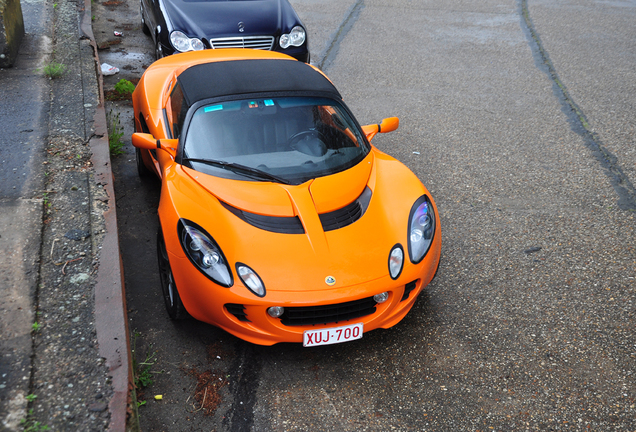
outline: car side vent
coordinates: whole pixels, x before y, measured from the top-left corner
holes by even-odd
[[[286,307],[284,312],[280,319],[282,324],[288,326],[293,326],[323,324],[335,323],[354,319],[373,314],[376,310],[376,303],[372,296],[371,297],[339,304],[305,307]]]
[[[349,225],[360,219],[367,209],[373,192],[366,186],[362,193],[355,201],[344,207],[328,213],[324,213],[319,215],[324,231],[329,231],[339,229]]]
[[[246,314],[244,305],[240,304],[226,304],[225,307],[227,311],[233,315],[239,320],[243,322],[250,322],[250,320],[248,319]]]
[[[247,223],[255,227],[272,232],[286,234],[304,234],[305,232],[304,228],[298,216],[288,217],[268,216],[255,214],[241,210],[231,206],[227,203],[221,202],[224,207],[238,217]]]
[[[412,291],[416,288],[417,284],[417,280],[410,282],[405,285],[404,293],[402,298],[401,301],[407,300],[409,296]]]

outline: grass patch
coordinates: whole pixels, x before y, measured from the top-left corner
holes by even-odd
[[[34,413],[33,409],[29,409],[27,416],[27,418],[21,420],[20,424],[25,432],[39,432],[52,430],[48,426],[40,422],[33,419],[33,415]]]
[[[120,81],[115,84],[114,89],[104,91],[105,99],[111,101],[117,101],[132,100],[132,94],[135,88],[135,84],[132,82],[125,79],[120,79]]]
[[[113,113],[113,110],[110,110],[107,116],[109,134],[108,132],[109,142],[109,151],[112,156],[117,156],[125,153],[123,149],[125,143],[121,140],[124,134],[123,128],[120,121],[120,113]]]
[[[156,351],[152,351],[152,344],[147,351],[143,361],[138,361],[136,343],[138,337],[142,335],[138,332],[133,332],[132,349],[132,361],[134,385],[136,390],[137,404],[137,408],[146,404],[144,398],[144,389],[154,383],[153,374],[155,373],[151,369],[156,363]]]
[[[43,68],[43,72],[45,76],[49,77],[49,79],[53,79],[61,77],[67,70],[67,66],[63,63],[51,62]]]
[[[116,92],[122,95],[131,96],[135,88],[135,85],[131,82],[125,79],[121,79],[115,86],[114,88]]]
[[[120,79],[115,85],[113,89],[104,90],[104,96],[106,100],[111,101],[132,101],[132,94],[139,79],[134,79],[131,81],[124,79]]]

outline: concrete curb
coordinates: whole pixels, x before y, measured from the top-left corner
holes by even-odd
[[[90,140],[93,167],[95,171],[95,181],[103,187],[108,196],[108,210],[103,213],[105,228],[105,233],[101,250],[95,288],[95,325],[99,347],[100,356],[105,358],[112,378],[113,396],[109,404],[110,420],[109,431],[125,431],[131,386],[133,381],[131,364],[130,343],[122,267],[119,245],[114,185],[109,149],[107,122],[104,102],[103,81],[97,47],[91,25],[92,15],[91,0],[85,0],[85,8],[80,24],[81,31],[90,41],[94,51],[95,66],[98,83],[99,102],[93,119],[95,134]]]

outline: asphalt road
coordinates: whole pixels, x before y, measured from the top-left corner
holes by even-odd
[[[49,41],[42,34],[48,18],[42,2],[34,1],[22,5],[26,32],[16,61],[12,68],[0,69],[0,123],[2,130],[0,141],[0,243],[3,252],[0,256],[0,355],[0,428],[14,428],[22,418],[26,404],[24,395],[28,394],[32,351],[31,331],[34,320],[34,306],[33,297],[38,282],[39,254],[42,237],[42,193],[44,189],[44,179],[40,169],[43,161],[43,151],[48,131],[48,109],[47,105],[49,88],[45,78],[37,70],[41,65]],[[31,103],[12,103],[15,101],[30,101]]]
[[[407,164],[429,188],[439,207],[443,232],[442,262],[439,274],[404,321],[390,330],[377,330],[352,343],[312,349],[285,344],[267,348],[250,345],[198,321],[171,323],[162,309],[155,252],[157,181],[137,179],[132,146],[114,164],[130,328],[138,332],[136,356],[139,363],[150,353],[154,383],[143,389],[146,404],[139,408],[142,430],[290,431],[295,430],[636,430],[636,244],[635,229],[636,135],[636,1],[390,1],[298,0],[292,2],[309,29],[312,61],[326,71],[363,125],[394,115],[402,120],[398,132],[377,137],[373,144]],[[105,79],[106,89],[121,78],[137,78],[151,60],[152,45],[139,28],[136,2],[113,7],[120,18],[107,23],[98,15],[94,26],[106,23],[104,34],[124,29],[121,44],[99,54],[102,61],[121,59],[120,74]],[[130,135],[132,107],[113,103]],[[198,398],[205,391],[207,404]]]

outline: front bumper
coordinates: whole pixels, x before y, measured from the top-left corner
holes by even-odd
[[[279,52],[290,56],[301,62],[310,63],[310,54],[305,44],[300,47],[294,47],[283,50],[284,49],[274,49],[273,51]]]
[[[271,345],[282,342],[293,342],[302,343],[303,331],[334,327],[363,322],[365,332],[380,328],[390,328],[403,319],[413,306],[418,295],[434,277],[440,258],[441,236],[437,236],[432,247],[422,262],[416,265],[407,262],[403,271],[398,280],[393,280],[388,276],[352,286],[329,289],[294,291],[275,291],[271,284],[267,286],[267,295],[262,298],[257,297],[242,285],[240,278],[235,277],[235,284],[229,288],[220,287],[209,280],[191,264],[187,258],[170,254],[170,260],[177,286],[184,305],[190,314],[196,319],[217,326],[242,339],[260,345]],[[304,324],[291,324],[280,318],[273,318],[267,314],[267,307],[280,306],[287,308],[308,308],[327,305],[334,305],[371,298],[375,295],[386,291],[390,292],[388,300],[381,304],[370,305],[371,311],[362,316],[324,323]]]

